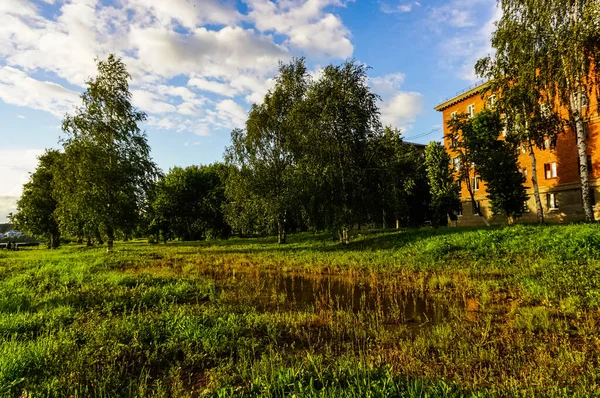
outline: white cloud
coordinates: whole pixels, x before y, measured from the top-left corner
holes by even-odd
[[[374,93],[380,95],[382,99],[380,106],[381,118],[382,123],[405,131],[410,130],[417,116],[422,112],[423,106],[423,97],[420,93],[403,91],[400,86],[404,83],[405,75],[401,73],[394,73],[381,77],[373,77],[369,79],[369,83]]]
[[[132,90],[132,101],[134,105],[142,110],[150,113],[159,114],[172,113],[176,111],[176,107],[168,103],[159,100],[157,95],[153,93],[148,91],[138,90]]]
[[[216,116],[225,128],[242,128],[246,121],[247,113],[242,106],[231,100],[225,100],[218,103],[216,107]]]
[[[0,196],[0,223],[5,223],[9,222],[8,218],[8,214],[16,212],[16,204],[18,200],[18,197],[10,196]]]
[[[345,6],[344,2],[340,0],[286,0],[275,3],[269,0],[245,0],[251,8],[249,16],[260,31],[267,32],[271,31],[288,36],[289,44],[306,52],[310,55],[332,57],[343,59],[352,56],[354,48],[350,40],[351,34],[338,16],[324,12],[325,7],[333,5],[338,6]]]
[[[388,100],[384,100],[381,109],[381,119],[383,124],[398,127],[404,131],[410,130],[416,118],[423,111],[423,97],[420,93],[414,92],[400,92]]]
[[[380,1],[380,8],[382,12],[387,14],[402,13],[408,13],[412,11],[415,7],[419,7],[422,5],[418,2],[408,2],[400,1],[402,2],[394,1],[395,2]]]
[[[82,91],[88,78],[96,74],[95,57],[105,58],[109,53],[115,53],[123,58],[132,77],[131,86],[134,105],[150,114],[148,122],[151,127],[206,136],[217,130],[244,126],[248,105],[262,100],[273,84],[279,61],[288,62],[294,50],[323,62],[351,56],[353,52],[350,32],[332,9],[345,6],[349,0],[243,0],[247,7],[242,15],[236,8],[237,2],[233,0],[123,0],[106,2],[97,0],[42,0],[56,7],[52,18],[45,17],[35,3],[28,0],[0,0],[0,99],[7,103],[46,111],[60,118],[80,102],[77,91]]]
[[[150,19],[157,19],[160,24],[166,26],[170,26],[175,21],[188,28],[194,28],[200,25],[208,24],[227,25],[235,25],[242,17],[235,8],[232,2],[224,2],[217,0],[171,0],[167,1],[147,0],[127,0],[128,8],[134,9],[137,13],[136,18],[144,20]]]
[[[26,117],[22,115],[16,115],[17,118],[22,119],[26,119]]]
[[[195,87],[201,90],[218,94],[224,96],[228,97],[232,97],[236,95],[238,91],[232,87],[228,84],[213,80],[209,80],[201,77],[194,77],[188,81],[188,85]]]
[[[237,27],[226,27],[218,31],[208,30],[202,27],[194,30],[187,36],[168,29],[159,27],[147,28],[132,27],[129,38],[131,43],[137,50],[139,57],[135,63],[140,68],[168,78],[183,74],[188,75],[194,73],[212,77],[230,78],[238,75],[243,71],[262,71],[266,70],[275,71],[279,60],[287,60],[290,56],[286,48],[276,44],[268,36],[257,36],[252,30],[248,30]]]
[[[37,157],[45,151],[41,149],[0,149],[0,177],[0,197],[18,197],[21,193],[23,184],[27,182],[29,178],[29,173],[34,171],[37,165]],[[3,216],[0,211],[0,218]]]
[[[55,83],[46,81],[41,81],[30,77],[23,71],[10,67],[0,67],[0,99],[7,103],[20,106],[46,111],[58,117],[62,117],[66,113],[72,110],[74,104],[78,103],[79,99],[79,94],[65,88]]]

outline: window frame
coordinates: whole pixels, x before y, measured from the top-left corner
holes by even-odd
[[[559,210],[559,205],[558,196],[556,192],[549,192],[547,193],[546,194],[546,201],[547,209],[550,211]]]
[[[478,176],[473,176],[471,180],[471,187],[473,192],[481,190],[480,189],[480,177]]]
[[[467,113],[469,117],[469,118],[473,118],[475,115],[475,103],[474,103],[467,105]]]
[[[551,162],[549,163],[545,163],[544,166],[544,175],[546,180],[556,179],[558,177],[557,168],[557,163],[555,162]]]

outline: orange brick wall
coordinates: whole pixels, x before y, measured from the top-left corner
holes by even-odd
[[[535,149],[538,182],[544,205],[546,192],[561,192],[559,199],[560,211],[555,214],[547,212],[546,216],[550,218],[554,217],[560,220],[576,220],[583,214],[577,206],[581,207],[579,170],[575,132],[568,128],[558,136],[555,148],[551,149]],[[589,102],[586,117],[589,121],[589,137],[587,141],[587,152],[591,155],[592,163],[592,168],[590,172],[590,184],[594,188],[600,185],[600,118],[596,111],[597,98],[593,95]],[[467,108],[470,104],[474,104],[476,114],[486,107],[488,96],[482,98],[478,91],[470,95],[465,95],[455,102],[449,104],[441,110],[444,124],[444,136],[449,132],[448,123],[453,112],[462,113],[467,112]],[[532,171],[530,155],[528,149],[525,153],[521,153],[519,157],[520,169],[527,169],[527,180],[526,187],[532,196],[531,182]],[[489,206],[486,196],[485,182],[480,182],[480,189],[474,192],[476,200],[480,200],[487,218],[494,218],[489,210],[484,207]],[[461,199],[463,203],[463,214],[472,216],[469,193],[463,181],[461,188]],[[545,179],[544,164],[557,162],[557,178]],[[524,215],[523,219],[536,220],[534,200],[531,196],[528,206],[533,211]],[[444,145],[452,158],[456,156],[448,140],[444,137]],[[600,205],[597,209],[597,218],[600,218]],[[566,117],[566,111],[562,109],[563,117]],[[600,202],[600,195],[596,195],[598,202]],[[577,192],[565,192],[569,190],[577,190]],[[565,214],[567,208],[571,214]],[[470,224],[470,220],[464,224]]]

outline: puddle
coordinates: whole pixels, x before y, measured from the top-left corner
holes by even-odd
[[[376,317],[382,323],[392,325],[406,324],[422,326],[441,323],[456,315],[457,311],[464,312],[464,303],[460,300],[443,300],[413,289],[408,289],[402,285],[402,281],[387,280],[383,281],[370,278],[350,278],[344,277],[283,274],[268,272],[237,272],[230,270],[217,271],[213,270],[202,270],[203,275],[215,281],[218,288],[230,293],[230,298],[239,301],[248,300],[262,310],[334,311],[339,310],[365,314]]]

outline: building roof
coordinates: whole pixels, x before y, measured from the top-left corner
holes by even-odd
[[[490,82],[485,80],[477,82],[465,89],[455,94],[455,96],[449,98],[434,108],[437,111],[441,111],[454,104],[458,103],[464,99],[480,93],[483,89],[489,86]]]

